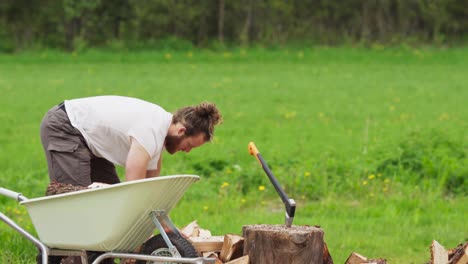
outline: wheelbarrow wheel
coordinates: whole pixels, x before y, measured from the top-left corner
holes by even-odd
[[[48,263],[51,264],[60,264],[62,260],[62,257],[60,256],[49,256],[48,259]],[[40,253],[36,256],[36,260],[37,264],[42,264],[42,254]]]
[[[169,249],[166,243],[161,235],[158,235],[151,238],[144,243],[141,248],[140,254],[157,256],[166,257],[176,257]],[[180,235],[172,234],[168,234],[169,238],[174,246],[175,246],[182,257],[189,258],[194,258],[199,257],[198,253],[193,246],[187,239]],[[135,264],[143,264],[160,263],[150,261],[138,260]]]

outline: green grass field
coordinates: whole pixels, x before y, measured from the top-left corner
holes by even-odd
[[[164,156],[162,175],[188,173],[202,175],[202,180],[193,186],[170,215],[176,225],[183,226],[194,220],[214,234],[241,233],[243,225],[260,223],[279,224],[284,222],[282,204],[255,159],[247,153],[247,143],[254,141],[276,176],[283,184],[290,196],[299,202],[294,225],[319,225],[324,229],[326,241],[335,263],[343,263],[353,250],[370,258],[384,257],[391,263],[424,263],[430,259],[429,246],[434,238],[449,249],[468,239],[468,158],[468,49],[415,49],[404,47],[393,49],[376,46],[370,49],[333,48],[209,51],[204,50],[155,52],[91,51],[84,53],[65,54],[49,51],[15,55],[0,55],[0,186],[21,192],[28,197],[42,197],[48,182],[47,168],[39,138],[39,126],[45,111],[65,99],[108,94],[132,96],[155,102],[170,111],[205,100],[215,102],[223,113],[224,122],[217,130],[214,142],[191,152]],[[36,252],[34,246],[0,222],[0,263],[33,263]],[[30,231],[34,232],[26,211],[14,201],[0,197],[0,210]]]

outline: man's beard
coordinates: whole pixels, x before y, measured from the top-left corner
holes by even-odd
[[[167,152],[171,154],[173,154],[179,150],[178,148],[185,136],[184,135],[180,136],[173,136],[167,135],[165,139],[165,147]]]

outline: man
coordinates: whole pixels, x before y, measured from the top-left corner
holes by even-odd
[[[47,158],[50,181],[92,188],[107,184],[112,184],[120,182],[115,169],[115,164],[125,167],[125,181],[136,180],[160,175],[162,153],[164,149],[171,154],[181,151],[190,152],[191,149],[202,145],[213,138],[214,126],[220,123],[223,119],[215,104],[204,102],[199,105],[184,107],[171,114],[159,106],[139,99],[120,96],[98,96],[65,101],[49,110],[42,121],[41,128],[41,141]]]

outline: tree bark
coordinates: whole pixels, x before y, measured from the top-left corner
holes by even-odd
[[[249,225],[243,227],[244,247],[244,255],[249,255],[250,263],[261,264],[323,264],[324,260],[324,233],[319,227],[301,226],[293,226],[289,228],[284,225]]]
[[[224,13],[225,5],[224,0],[218,0],[218,39],[220,43],[223,43],[224,39]]]
[[[248,45],[250,40],[251,29],[252,21],[252,4],[251,0],[247,0],[246,8],[247,8],[246,12],[246,16],[242,30],[240,34],[240,41],[242,45]]]

